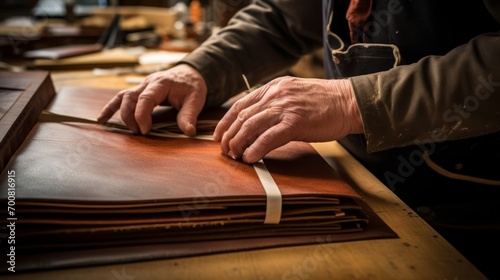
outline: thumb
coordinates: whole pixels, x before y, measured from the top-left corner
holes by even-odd
[[[196,131],[196,125],[197,119],[202,109],[203,105],[196,104],[199,102],[195,102],[186,102],[180,109],[177,115],[177,122],[179,127],[184,134],[188,136],[195,136],[197,132]]]

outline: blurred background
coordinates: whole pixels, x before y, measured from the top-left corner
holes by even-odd
[[[24,51],[60,45],[73,44],[95,43],[110,25],[114,15],[120,14],[119,28],[115,47],[119,44],[123,46],[142,45],[146,47],[158,47],[162,43],[176,39],[189,40],[183,46],[178,44],[176,48],[187,51],[191,50],[208,37],[215,29],[226,25],[229,18],[240,9],[248,4],[250,0],[99,0],[5,0],[0,3],[0,59],[6,59],[21,55]]]
[[[146,74],[167,68],[198,46],[217,30],[227,25],[230,18],[237,12],[249,4],[251,0],[37,0],[2,0],[0,4],[0,69],[18,71],[33,69],[54,70],[97,69],[123,67],[136,67],[132,71]],[[303,58],[295,69],[297,76],[312,77],[322,77],[321,52]],[[56,52],[50,48],[65,48]],[[155,67],[141,67],[154,63]],[[98,74],[109,72],[102,71]]]

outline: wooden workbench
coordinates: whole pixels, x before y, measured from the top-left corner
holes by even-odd
[[[174,259],[59,270],[22,274],[8,274],[9,279],[112,279],[116,280],[129,279],[276,279],[482,279],[486,278],[438,233],[370,173],[336,142],[313,144],[323,157],[361,193],[372,208],[399,236],[399,238],[326,244],[321,240],[315,245],[259,250]],[[131,87],[124,80],[132,75],[118,76],[95,77],[88,71],[71,71],[51,74],[57,90],[65,86],[80,86],[118,88]]]

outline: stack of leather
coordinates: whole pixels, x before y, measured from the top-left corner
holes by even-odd
[[[49,121],[37,123],[12,157],[0,177],[1,197],[4,201],[8,196],[8,172],[15,170],[16,236],[16,254],[23,257],[16,267],[18,271],[79,266],[197,255],[242,250],[318,243],[319,238],[333,242],[396,237],[395,233],[365,204],[362,198],[308,143],[292,142],[268,154],[259,166],[268,176],[267,181],[259,174],[257,166],[233,160],[221,154],[219,143],[204,139],[171,136],[175,134],[142,136],[134,135],[124,128],[111,127],[90,123]],[[102,107],[118,91],[109,89],[66,87],[59,92],[47,109],[51,113],[94,120]],[[175,110],[167,107],[158,109],[154,114],[155,123],[175,120]],[[200,118],[216,121],[225,110],[205,111]],[[269,184],[277,186],[280,197],[270,194],[267,188]]]

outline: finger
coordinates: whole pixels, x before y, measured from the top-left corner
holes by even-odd
[[[104,123],[108,121],[119,109],[122,102],[123,94],[123,92],[121,92],[116,95],[102,108],[100,113],[97,118],[98,123]]]
[[[222,141],[223,136],[229,129],[238,117],[241,111],[257,103],[263,95],[267,89],[267,86],[263,86],[263,87],[256,90],[234,103],[228,111],[219,122],[214,132],[214,141]]]
[[[168,95],[168,92],[161,91],[148,86],[144,90],[139,96],[138,96],[134,114],[134,120],[138,128],[143,135],[149,134],[152,126],[152,113],[155,107],[165,100],[165,96]]]
[[[245,109],[238,113],[236,117],[228,129],[224,133],[221,140],[221,149],[222,153],[231,157],[234,159],[238,158],[238,155],[232,154],[230,152],[230,148],[229,143],[240,130],[243,124],[252,116],[257,113],[258,113],[257,106],[253,106],[253,107]]]
[[[128,92],[123,95],[123,99],[120,108],[120,112],[121,118],[122,120],[129,129],[135,134],[139,134],[140,130],[135,118],[135,113],[138,96],[138,94],[134,92]]]
[[[237,103],[235,103],[225,114],[222,118],[218,123],[214,131],[214,140],[220,142],[222,141],[223,137],[237,118],[240,111],[239,111]]]
[[[247,163],[255,163],[261,159],[270,152],[275,149],[284,145],[293,140],[293,136],[290,132],[289,126],[285,125],[282,121],[280,123],[270,128],[261,134],[245,151],[242,156],[242,160]]]
[[[251,145],[260,135],[275,125],[280,122],[282,111],[274,108],[271,108],[259,113],[258,113],[244,121],[241,126],[232,139],[230,139],[228,143],[229,147],[228,155],[234,158],[240,158],[243,154],[247,147]]]
[[[195,136],[197,132],[196,131],[196,125],[197,119],[199,115],[202,110],[205,103],[205,99],[197,97],[194,95],[189,95],[185,100],[182,105],[177,115],[177,122],[179,127],[183,133],[189,136]]]
[[[97,120],[100,123],[104,123],[106,122],[120,109],[124,94],[125,94],[129,92],[140,92],[145,86],[141,84],[141,85],[131,88],[119,91],[101,110],[100,114],[98,115]]]

